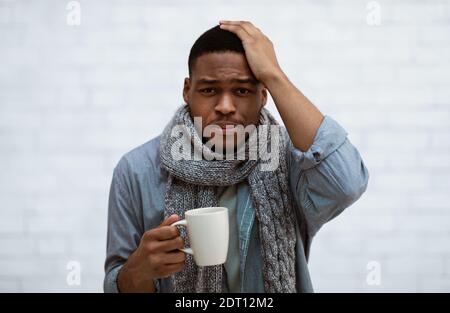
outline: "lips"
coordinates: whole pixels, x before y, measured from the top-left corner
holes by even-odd
[[[238,123],[230,122],[215,122],[217,123],[213,123],[213,124],[218,126],[223,129],[232,128],[233,128],[238,125],[239,125]]]
[[[224,125],[218,125],[220,126],[222,130],[231,130],[235,128],[235,125],[233,124],[228,124]]]
[[[222,133],[227,134],[231,133],[235,131],[235,127],[240,124],[233,122],[225,121],[221,121],[223,122],[217,122],[210,124],[212,125],[220,127],[222,131]]]

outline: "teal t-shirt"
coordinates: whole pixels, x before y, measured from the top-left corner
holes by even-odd
[[[229,245],[227,258],[224,265],[227,276],[228,290],[229,292],[236,293],[240,292],[240,266],[239,243],[239,234],[237,216],[237,196],[236,198],[237,185],[233,185],[226,187],[222,187],[218,193],[223,192],[219,198],[219,206],[226,207],[228,208],[229,220]]]

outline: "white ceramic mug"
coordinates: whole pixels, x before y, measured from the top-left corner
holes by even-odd
[[[184,252],[193,255],[195,261],[198,266],[208,266],[217,265],[225,263],[227,257],[229,241],[229,230],[228,209],[225,207],[208,207],[189,210],[185,212],[185,219],[174,223],[170,226],[182,225],[187,227],[188,234],[191,247],[179,249]]]

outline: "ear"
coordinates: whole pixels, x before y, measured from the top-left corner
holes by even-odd
[[[189,104],[189,94],[188,96],[191,86],[190,78],[186,77],[184,81],[183,94],[183,98],[186,104]]]
[[[261,98],[262,107],[266,105],[267,101],[267,88],[263,86],[262,91],[261,89],[261,94],[262,100]]]

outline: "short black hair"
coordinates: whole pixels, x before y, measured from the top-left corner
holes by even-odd
[[[203,33],[195,42],[191,48],[188,60],[189,75],[192,76],[192,70],[194,66],[196,59],[201,56],[207,53],[218,52],[228,52],[226,51],[241,53],[245,55],[245,51],[241,41],[239,37],[235,34],[229,31],[221,29],[219,24]]]

